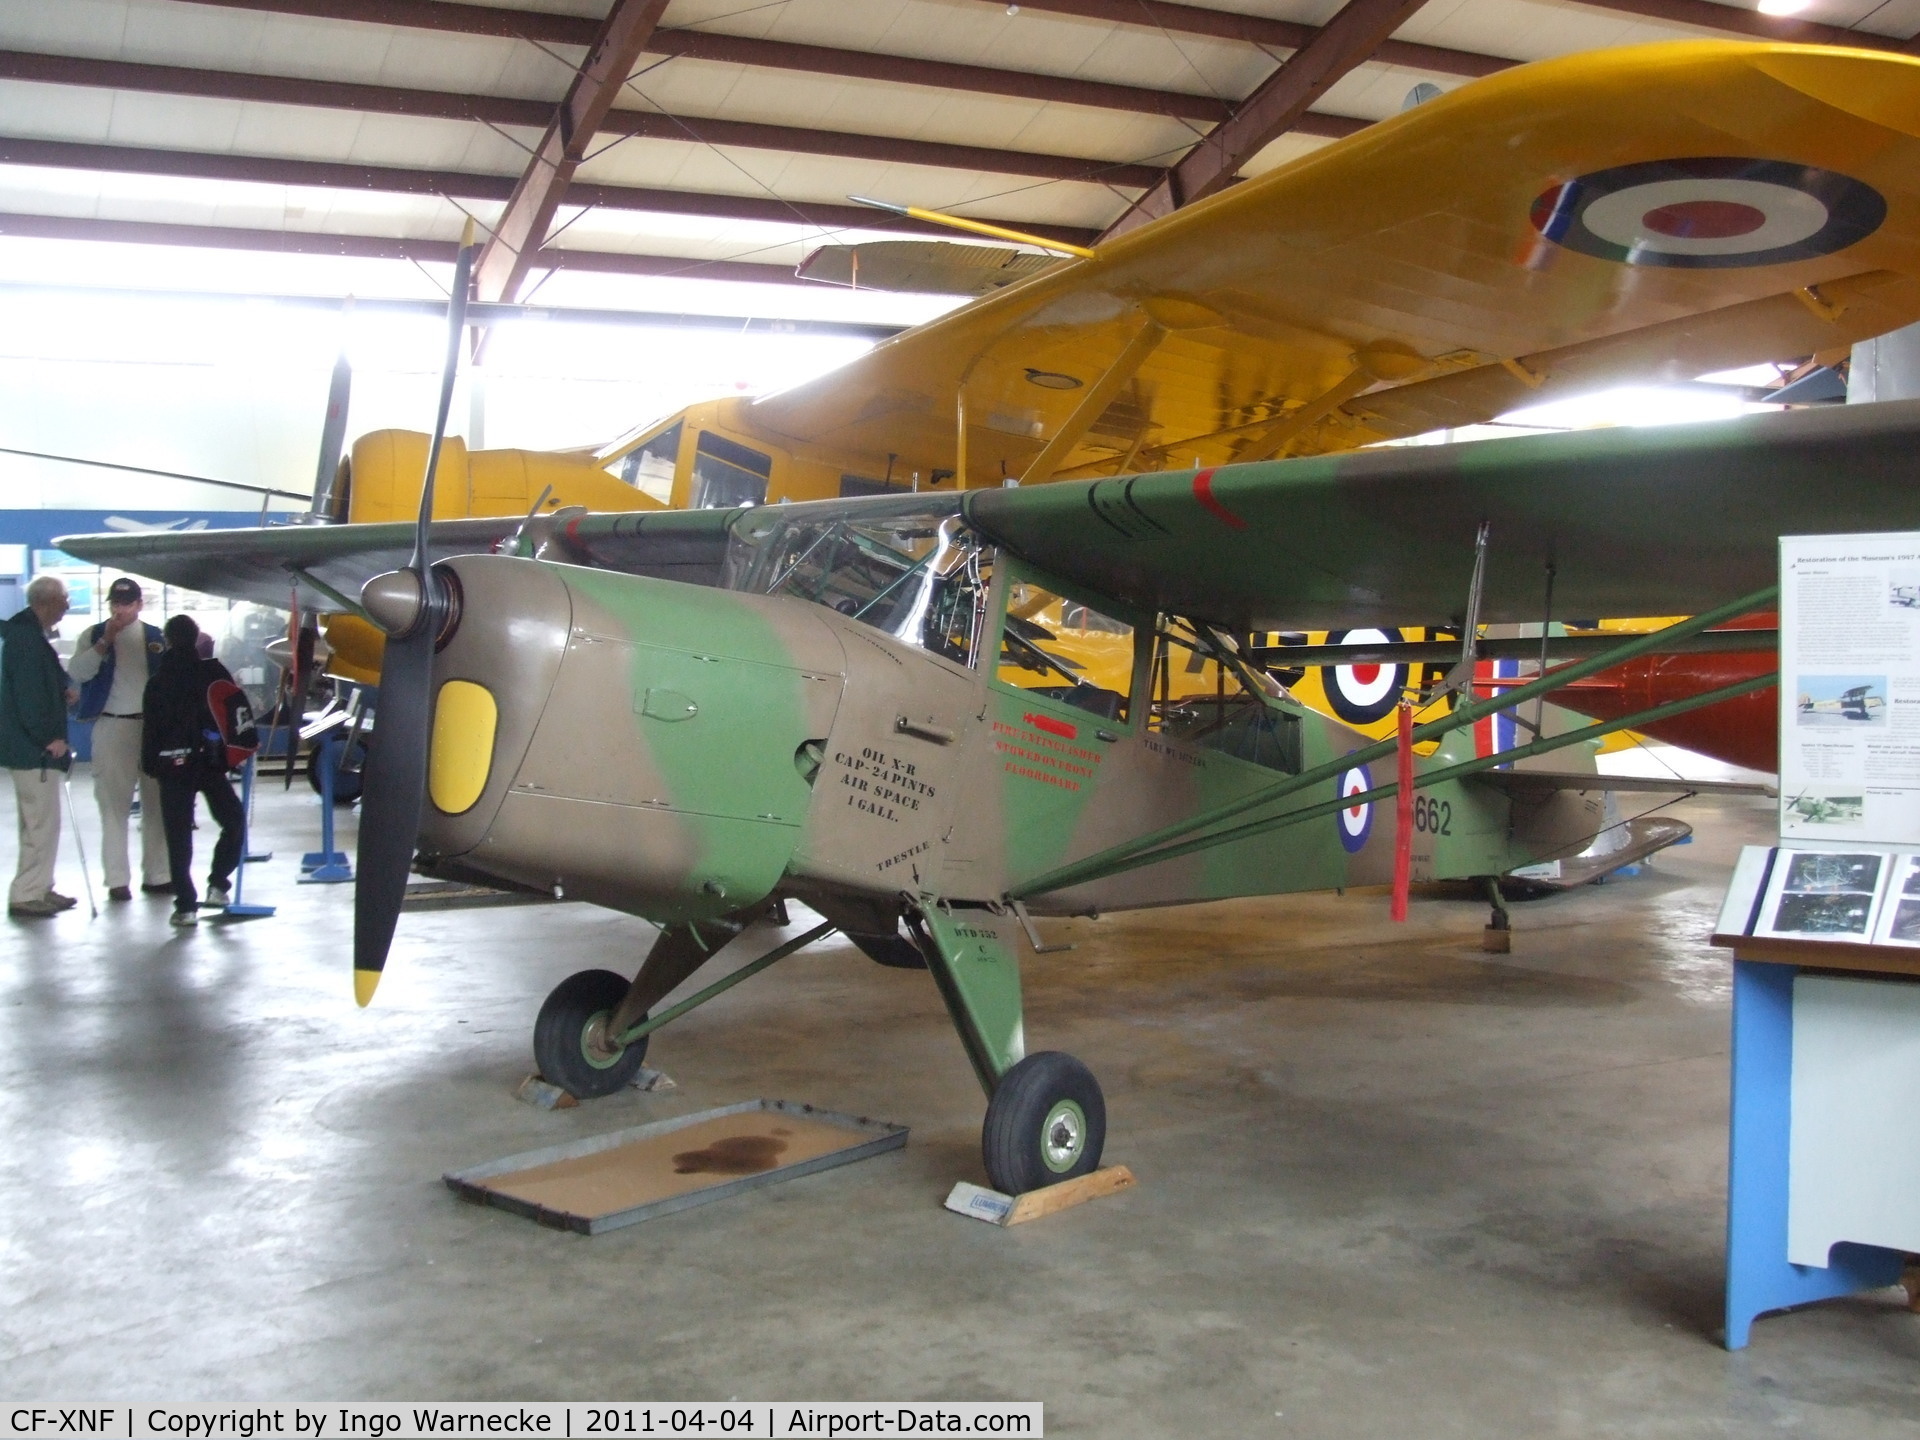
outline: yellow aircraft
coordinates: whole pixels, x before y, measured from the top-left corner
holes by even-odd
[[[1486,420],[1518,406],[1632,381],[1679,379],[1779,358],[1840,350],[1920,317],[1920,61],[1879,51],[1702,40],[1607,50],[1525,65],[1475,82],[1030,276],[890,340],[829,375],[779,394],[697,404],[595,452],[473,451],[450,439],[437,472],[435,516],[521,517],[540,505],[608,510],[710,507],[1192,468],[1196,499],[1230,528],[1241,522],[1210,493],[1214,466],[1327,453]],[[331,497],[333,518],[357,522],[408,519],[417,501],[427,437],[384,431],[357,442]],[[1310,701],[1365,729],[1391,712],[1407,670],[1360,665]],[[378,632],[338,621],[328,627],[338,663],[365,671],[378,664]],[[1086,521],[1123,534],[1152,522],[1121,506]]]

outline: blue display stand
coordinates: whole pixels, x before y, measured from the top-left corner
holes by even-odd
[[[243,862],[234,872],[232,901],[225,907],[223,919],[240,920],[271,916],[276,913],[276,907],[245,903],[243,899],[244,885],[247,868],[245,861],[257,858],[248,853],[247,832],[250,825],[252,800],[255,777],[255,760],[249,757],[243,771],[242,817],[242,851]],[[262,858],[271,858],[271,852],[267,852]]]
[[[1904,1253],[1867,1244],[1835,1244],[1825,1268],[1790,1263],[1788,1253],[1794,990],[1797,964],[1735,959],[1734,968],[1732,1065],[1726,1268],[1725,1345],[1731,1351],[1747,1346],[1753,1319],[1766,1312],[1892,1285],[1901,1281]],[[1716,943],[1741,943],[1732,937],[1715,936]]]
[[[336,741],[335,732],[329,729],[319,740],[314,762],[318,768],[322,809],[322,847],[320,851],[304,853],[301,864],[300,884],[335,884],[353,881],[354,874],[346,853],[335,849],[334,826],[335,820],[334,782],[345,748]]]

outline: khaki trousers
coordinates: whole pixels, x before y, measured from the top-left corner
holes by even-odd
[[[141,802],[142,884],[165,884],[169,878],[169,865],[158,782],[140,772],[143,719],[102,716],[95,719],[92,738],[92,761],[94,792],[102,823],[102,865],[106,887],[131,887],[128,829],[132,801],[137,788]]]
[[[11,769],[18,809],[19,829],[19,864],[9,892],[9,905],[20,905],[44,897],[52,887],[60,828],[60,796],[65,771],[50,767],[46,769]]]

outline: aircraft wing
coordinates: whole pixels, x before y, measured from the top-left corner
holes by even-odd
[[[204,593],[284,607],[297,587],[302,608],[325,613],[347,610],[371,576],[405,566],[411,558],[415,526],[403,523],[350,525],[288,525],[163,534],[99,534],[58,538],[54,545],[82,559]],[[737,512],[708,510],[600,513],[560,522],[553,533],[556,557],[664,578],[716,584],[724,557],[727,525]],[[429,528],[432,559],[490,551],[522,525],[518,516],[437,521]]]
[[[1238,631],[1288,628],[1311,630],[1457,623],[1466,611],[1478,527],[1490,523],[1490,541],[1479,619],[1490,624],[1544,619],[1549,565],[1553,566],[1551,618],[1695,614],[1737,599],[1777,580],[1779,536],[1920,530],[1920,487],[1912,482],[1913,455],[1920,452],[1920,400],[1790,411],[1702,424],[1560,433],[1446,445],[1416,445],[1224,468],[970,492],[963,505],[974,526],[1061,580],[1147,608],[1189,615]]]
[[[967,414],[968,479],[1022,475],[1045,445],[1070,432],[1053,474],[1072,477],[1321,453],[1484,419],[1528,402],[1645,378],[1673,378],[1835,349],[1920,318],[1920,61],[1883,52],[1701,40],[1606,50],[1521,66],[1471,84],[1098,246],[1097,259],[1068,261],[891,340],[833,374],[752,404],[748,422],[770,435],[838,454],[898,455],[902,472],[955,465],[958,398]]]

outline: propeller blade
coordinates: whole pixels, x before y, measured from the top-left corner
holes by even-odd
[[[370,1002],[381,977],[396,926],[412,862],[424,800],[427,767],[433,651],[437,626],[422,623],[410,635],[387,639],[379,689],[377,722],[370,737],[363,778],[355,884],[354,976],[356,1001],[362,1008]]]
[[[437,465],[445,434],[459,361],[476,246],[472,221],[468,222],[459,252],[448,310],[448,339],[438,410],[427,459],[412,559],[407,569],[374,577],[362,590],[362,605],[387,633],[378,694],[378,710],[364,771],[355,883],[354,977],[356,1002],[363,1007],[370,1003],[385,966],[412,863],[425,798],[432,703],[432,658],[449,606],[444,586],[431,573],[428,545]]]
[[[317,516],[333,517],[335,503],[334,489],[344,444],[352,384],[352,369],[344,347],[336,359],[329,388],[312,499],[312,513]]]

